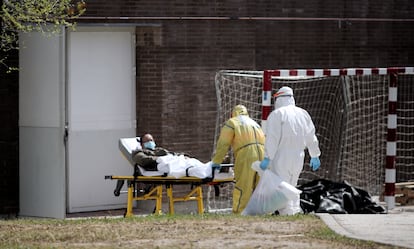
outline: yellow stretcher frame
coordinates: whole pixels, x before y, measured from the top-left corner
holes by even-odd
[[[214,185],[233,182],[235,178],[213,179],[204,179],[190,176],[178,178],[165,176],[111,176],[105,176],[105,179],[118,180],[126,180],[128,183],[127,209],[124,217],[129,217],[133,216],[133,201],[146,200],[155,200],[156,204],[154,214],[162,214],[162,197],[163,185],[166,185],[167,196],[169,200],[169,214],[174,214],[174,203],[180,201],[197,201],[198,211],[199,214],[204,213],[203,197],[202,188],[202,184]],[[179,184],[190,184],[194,187],[190,192],[183,196],[179,197],[173,197],[173,185]],[[145,183],[154,184],[155,186],[151,191],[141,196],[135,196],[136,183]]]

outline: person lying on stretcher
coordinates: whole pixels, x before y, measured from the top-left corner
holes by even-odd
[[[147,171],[158,171],[157,165],[158,165],[157,161],[158,157],[162,156],[171,155],[180,155],[179,153],[171,152],[161,147],[157,147],[153,137],[151,134],[148,133],[136,139],[141,145],[131,151],[132,160],[144,170]],[[137,183],[138,193],[144,194],[149,192],[153,188],[153,184]],[[124,184],[124,180],[118,180],[114,193],[115,196],[119,196],[122,188]],[[143,175],[140,169],[134,165],[134,176]]]
[[[136,139],[141,143],[135,149],[131,150],[131,157],[135,170],[134,175],[137,176],[141,175],[146,176],[152,175],[150,176],[160,175],[178,178],[188,176],[203,178],[212,177],[212,171],[210,162],[205,163],[185,153],[171,152],[161,147],[157,147],[151,134],[145,134],[140,139]]]
[[[130,161],[134,168],[134,176],[166,176],[178,178],[188,176],[205,179],[209,177],[213,177],[211,165],[211,162],[204,163],[186,153],[178,153],[169,151],[161,147],[157,147],[152,135],[148,133],[136,139],[140,144],[136,144],[135,148],[129,150],[130,156]],[[233,178],[233,170],[229,171],[229,166],[228,166],[219,171],[225,173],[223,174],[214,175],[219,178]],[[114,192],[115,196],[119,196],[121,189],[124,184],[124,180],[118,180],[116,188]],[[144,183],[139,183],[139,185],[152,186]],[[147,191],[142,191],[146,193]]]
[[[157,159],[161,156],[172,155],[176,156],[183,155],[186,157],[190,157],[188,154],[182,153],[171,152],[166,149],[161,147],[157,147],[153,137],[151,134],[146,134],[141,136],[140,140],[141,148],[138,148],[132,151],[132,157],[133,161],[145,170],[150,171],[158,171],[157,164]]]

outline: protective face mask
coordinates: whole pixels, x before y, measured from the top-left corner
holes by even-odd
[[[154,150],[156,146],[155,142],[153,141],[149,141],[144,143],[144,148]]]

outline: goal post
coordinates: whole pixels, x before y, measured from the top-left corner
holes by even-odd
[[[294,91],[296,105],[306,109],[310,114],[314,122],[321,149],[321,169],[315,173],[308,166],[309,159],[307,154],[305,161],[304,169],[299,180],[299,185],[315,179],[323,178],[335,181],[346,181],[365,190],[374,195],[382,195],[385,186],[385,199],[389,209],[393,209],[395,200],[394,193],[396,180],[403,181],[409,181],[414,179],[414,154],[412,150],[414,143],[412,137],[414,130],[414,84],[414,71],[412,67],[391,67],[389,68],[356,68],[334,69],[282,69],[258,71],[223,70],[216,73],[217,112],[216,135],[216,141],[222,125],[229,117],[233,107],[238,104],[242,104],[246,106],[251,117],[258,122],[265,128],[267,117],[273,109],[273,102],[272,93],[282,86],[290,86]],[[405,89],[399,95],[397,104],[397,81],[399,89]],[[397,122],[399,128],[397,133]]]

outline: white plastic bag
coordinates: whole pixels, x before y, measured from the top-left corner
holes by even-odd
[[[280,182],[281,186],[278,187],[278,190],[282,191],[288,199],[293,200],[298,198],[298,195],[303,191],[298,190],[297,188],[286,182],[281,179],[280,177],[273,173],[276,178],[276,181]],[[256,161],[252,163],[252,169],[258,172],[259,176],[262,176],[265,171],[260,168],[260,161]]]
[[[284,181],[277,175],[270,170],[263,170],[259,169],[262,171],[258,171],[261,177],[259,182],[250,199],[246,207],[242,212],[241,215],[259,215],[268,214],[273,212],[286,206],[289,200],[297,199],[301,191],[295,188],[295,187]],[[255,168],[254,162],[251,168]]]

